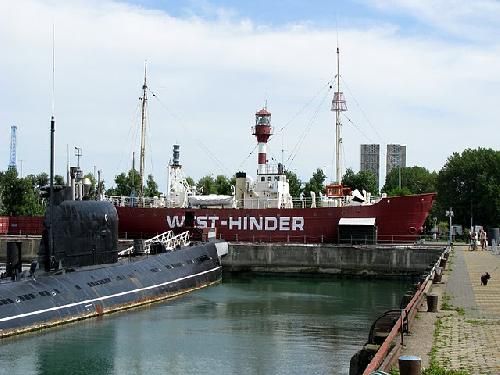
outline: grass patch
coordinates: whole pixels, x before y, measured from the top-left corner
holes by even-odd
[[[497,324],[494,322],[484,320],[472,319],[468,319],[464,321],[467,323],[476,326],[483,326],[493,324]]]
[[[437,362],[437,355],[438,347],[444,347],[446,344],[446,342],[441,342],[444,335],[443,331],[444,327],[443,323],[442,318],[438,318],[435,323],[435,329],[433,335],[433,346],[430,353],[430,366],[422,371],[422,375],[472,375],[467,370],[461,370],[447,369]],[[400,375],[398,368],[393,368],[389,374],[392,375]]]
[[[431,364],[430,367],[422,371],[422,375],[469,375],[471,374],[467,371],[461,370],[449,370],[435,364]]]
[[[445,294],[443,294],[442,299],[441,310],[455,311],[461,316],[465,315],[465,311],[463,308],[459,307],[454,307],[450,302],[451,298],[449,295]]]
[[[449,295],[445,294],[442,295],[442,300],[441,309],[444,310],[452,310],[454,309],[450,302],[451,297]]]
[[[433,336],[433,346],[430,353],[430,367],[422,371],[422,375],[471,375],[470,372],[463,370],[459,370],[447,369],[438,363],[437,358],[438,347],[444,347],[448,344],[441,340],[446,336],[443,332],[444,327],[443,323],[442,318],[438,318],[435,323],[435,328]]]

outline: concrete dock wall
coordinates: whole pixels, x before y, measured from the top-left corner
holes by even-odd
[[[22,235],[16,236],[8,235],[10,236],[0,236],[0,263],[4,263],[6,261],[7,247],[7,242],[11,241],[22,242],[22,263],[31,263],[32,260],[37,258],[38,251],[40,244],[41,236],[26,236]],[[118,245],[118,251],[125,249],[133,245],[133,240],[119,240]]]
[[[246,271],[263,272],[321,273],[345,275],[377,276],[420,275],[428,269],[431,264],[435,263],[443,251],[443,247],[423,246],[347,246],[326,244],[310,245],[230,243],[229,252],[222,262],[225,270],[233,272],[242,272]]]
[[[37,255],[40,242],[40,236],[0,236],[0,262],[6,262],[7,246],[7,242],[11,241],[20,242],[22,243],[22,263],[30,263],[33,259],[37,258]]]
[[[232,272],[242,272],[247,271],[258,272],[328,274],[366,276],[384,276],[419,275],[428,269],[429,265],[435,263],[443,251],[443,247],[431,246],[384,246],[380,245],[356,246],[324,244],[307,245],[301,244],[265,244],[243,243],[229,243],[229,253],[222,260],[224,270]],[[29,263],[37,257],[40,240],[40,236],[0,236],[0,263],[5,262],[7,241],[22,241],[22,262]],[[132,245],[132,240],[119,240],[119,251]]]

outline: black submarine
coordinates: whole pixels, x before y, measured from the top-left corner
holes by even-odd
[[[44,222],[44,231],[37,258],[28,269],[22,271],[21,248],[14,242],[8,243],[8,260],[6,272],[0,280],[0,338],[97,316],[170,298],[220,282],[222,278],[221,256],[227,253],[227,242],[206,242],[194,243],[189,240],[189,231],[178,234],[168,233],[149,241],[135,241],[133,247],[118,253],[118,216],[115,208],[109,201],[71,200],[74,186],[57,187],[53,185],[53,151],[54,119],[51,123],[51,157],[49,203]]]

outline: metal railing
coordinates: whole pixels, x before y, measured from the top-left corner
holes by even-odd
[[[447,256],[452,249],[448,247],[443,252],[441,256],[434,265],[428,275],[419,283],[417,291],[404,309],[402,309],[401,317],[397,320],[389,334],[376,353],[368,365],[362,375],[369,375],[376,371],[386,370],[390,367],[391,357],[395,357],[390,353],[395,353],[403,344],[405,328],[406,330],[405,324],[411,324],[417,313],[417,309],[423,298],[425,297],[426,291],[432,284],[434,276],[441,263],[441,259]],[[396,340],[398,336],[400,336],[400,340]]]
[[[157,198],[159,197],[144,197],[138,198],[140,197],[120,196],[105,196],[103,200],[111,202],[114,206],[121,207],[130,207],[149,208],[166,207],[166,201],[163,197]]]
[[[189,240],[190,236],[189,231],[186,231],[178,235],[174,235],[173,231],[169,231],[160,234],[150,239],[144,240],[143,246],[142,253],[149,254],[151,253],[151,246],[158,243],[162,244],[167,251],[171,251],[175,249],[180,246],[188,246],[190,242]],[[119,252],[118,255],[123,256],[134,254],[134,246],[131,246],[126,249]]]

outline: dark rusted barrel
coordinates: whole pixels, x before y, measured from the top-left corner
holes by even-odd
[[[427,302],[427,311],[430,312],[437,312],[438,310],[438,296],[437,294],[429,293],[431,294],[427,294],[426,298]]]
[[[443,271],[441,267],[436,267],[436,269],[434,275],[433,281],[434,283],[438,283],[442,281],[442,273]]]
[[[417,356],[413,356],[407,355],[405,356],[400,356],[399,359],[399,365],[400,375],[421,375],[421,358]]]
[[[439,267],[442,267],[444,270],[446,267],[447,259],[443,258],[441,258],[440,261]]]

